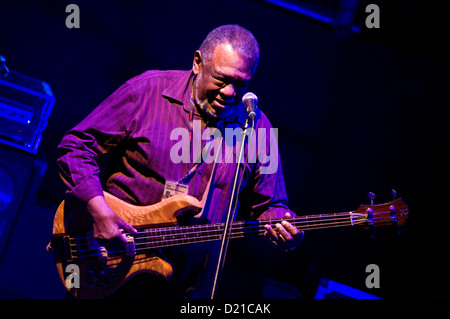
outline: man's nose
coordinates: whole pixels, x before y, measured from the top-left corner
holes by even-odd
[[[236,91],[234,85],[231,83],[229,83],[220,90],[221,95],[229,99],[234,98],[236,95]]]

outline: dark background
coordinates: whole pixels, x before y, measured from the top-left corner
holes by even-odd
[[[2,1],[0,8],[0,54],[6,57],[9,69],[48,82],[57,99],[40,147],[40,153],[45,155],[48,166],[33,198],[26,198],[39,208],[19,215],[8,241],[9,248],[1,260],[0,287],[5,297],[30,298],[57,298],[65,296],[51,258],[42,251],[50,239],[53,210],[64,197],[64,186],[58,177],[56,165],[56,148],[64,133],[78,123],[104,99],[128,79],[149,69],[190,69],[194,53],[210,30],[222,24],[239,24],[251,30],[260,43],[261,59],[250,88],[259,98],[259,106],[279,130],[279,145],[291,209],[299,214],[329,213],[354,210],[361,204],[369,203],[367,191],[376,193],[375,204],[391,201],[391,188],[409,205],[410,217],[401,236],[394,236],[388,231],[381,230],[375,240],[362,230],[350,228],[307,232],[304,243],[286,256],[270,250],[258,241],[238,241],[231,244],[222,296],[241,297],[310,298],[314,296],[320,278],[327,278],[384,298],[448,298],[447,254],[449,128],[447,109],[449,105],[449,53],[443,44],[449,40],[444,30],[449,16],[443,1],[372,1],[380,6],[381,28],[368,30],[364,25],[366,1],[360,1],[350,27],[320,21],[265,1],[226,0],[216,1],[86,1]],[[297,1],[298,5],[332,18],[339,10],[339,1]],[[80,29],[67,29],[65,8],[70,2],[80,7],[81,25]],[[367,289],[365,284],[367,264],[377,264],[380,268],[380,289]],[[39,274],[30,279],[30,270]]]

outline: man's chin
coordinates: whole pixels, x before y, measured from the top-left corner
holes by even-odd
[[[204,112],[201,113],[206,113],[207,116],[217,119],[218,118],[223,118],[230,114],[233,110],[229,107],[221,107],[217,106],[215,107],[209,103],[205,103],[199,105],[200,110]]]

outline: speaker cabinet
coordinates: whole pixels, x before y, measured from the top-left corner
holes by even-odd
[[[0,145],[0,264],[2,260],[4,252],[14,228],[16,222],[21,211],[23,211],[32,206],[34,202],[44,174],[47,166],[47,162],[41,152],[37,154],[31,154],[4,145]]]

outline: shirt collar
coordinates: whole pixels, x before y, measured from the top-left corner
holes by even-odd
[[[190,95],[190,91],[189,86],[192,75],[192,71],[182,71],[179,76],[177,76],[173,82],[166,88],[162,94],[163,97],[170,99],[184,106],[185,109],[190,105],[185,102],[188,102]],[[187,97],[187,101],[186,100]]]
[[[170,99],[183,106],[183,108],[188,114],[193,108],[196,115],[200,116],[191,102],[191,95],[190,84],[194,76],[192,70],[182,72],[180,76],[177,77],[171,85],[166,88],[162,94],[163,97]],[[239,123],[243,125],[247,117],[247,113],[242,103],[240,103],[235,107],[235,111],[223,119],[217,122],[230,123]]]

